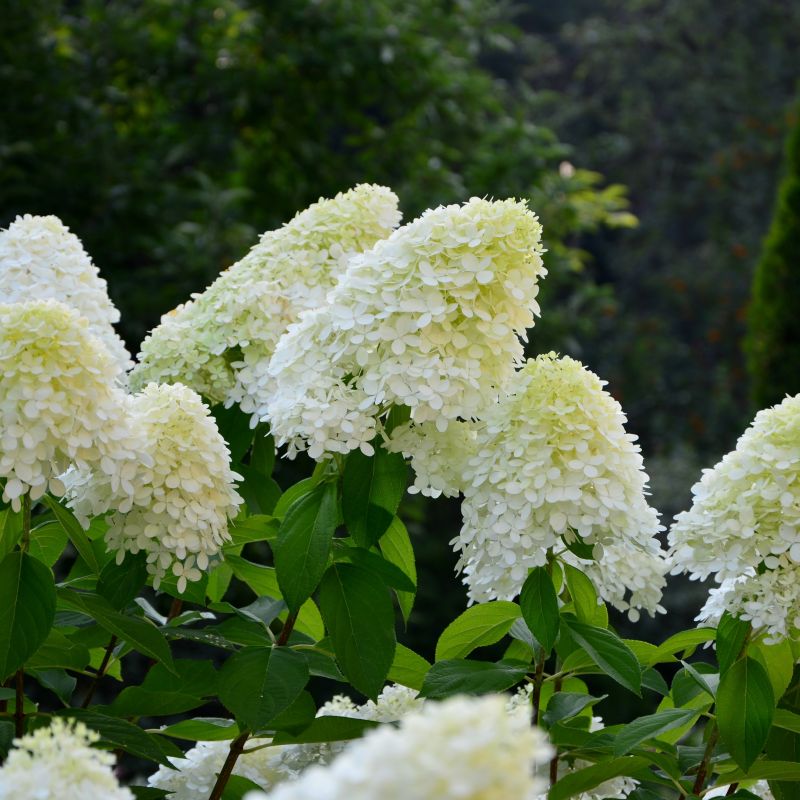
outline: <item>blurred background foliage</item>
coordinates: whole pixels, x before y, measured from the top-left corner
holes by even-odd
[[[397,190],[407,220],[433,205],[478,195],[527,197],[544,222],[549,273],[541,291],[542,318],[532,333],[530,353],[554,349],[579,357],[607,380],[642,438],[657,506],[668,519],[687,504],[689,488],[703,467],[730,448],[752,414],[742,348],[751,279],[771,214],[798,75],[800,4],[791,0],[564,0],[558,3],[440,0],[5,0],[0,18],[0,226],[22,213],[56,213],[80,236],[103,273],[123,314],[121,331],[133,349],[159,317],[244,254],[262,231],[280,225],[309,203],[363,181],[382,182]],[[453,559],[443,545],[460,523],[457,503],[422,504],[417,499],[406,506],[424,566],[412,634],[425,644],[463,607],[464,595],[452,576]],[[674,589],[672,607],[691,617],[698,594]]]

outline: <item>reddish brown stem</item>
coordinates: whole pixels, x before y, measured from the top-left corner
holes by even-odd
[[[113,649],[117,642],[117,637],[113,634],[107,646],[101,663],[95,676],[92,681],[81,705],[81,708],[87,708],[92,700],[99,682],[105,674],[107,668],[110,661]]]
[[[232,741],[230,747],[227,757],[220,771],[216,782],[209,797],[209,800],[220,800],[224,792],[226,786],[231,776],[236,763],[243,750],[250,733],[245,731]]]

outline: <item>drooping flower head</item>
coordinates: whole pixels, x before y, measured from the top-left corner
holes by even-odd
[[[281,785],[268,796],[273,800],[298,800],[312,797],[321,800],[405,800],[410,797],[443,800],[499,800],[504,797],[531,800],[544,789],[544,782],[535,775],[535,768],[549,760],[553,752],[542,731],[531,727],[527,715],[508,714],[505,696],[489,695],[481,697],[454,697],[440,703],[431,702],[401,720],[398,727],[382,726],[349,745],[328,767],[312,766],[295,781]],[[248,796],[249,800],[263,799],[267,796],[255,793]]]
[[[122,480],[122,464],[137,457],[139,445],[125,414],[125,395],[117,385],[118,365],[78,311],[54,300],[36,300],[0,305],[0,477],[6,480],[2,498],[19,510],[21,496],[28,492],[34,501],[48,491],[59,497],[65,489],[59,477],[72,465],[80,469],[98,468],[117,490]]]
[[[556,555],[566,551],[566,544],[580,540],[595,547],[595,558],[602,558],[602,547],[626,547],[647,552],[659,549],[651,540],[660,529],[657,512],[645,501],[647,479],[636,438],[624,430],[625,417],[619,404],[604,389],[604,382],[574,359],[547,354],[528,361],[500,402],[484,411],[473,455],[463,470],[463,527],[453,544],[461,554],[460,561],[471,600],[511,599],[519,592],[530,568],[545,565],[550,550]]]
[[[215,402],[237,402],[250,414],[263,404],[268,387],[267,365],[277,342],[290,323],[296,321],[301,310],[319,306],[352,255],[367,249],[390,233],[399,223],[398,197],[386,187],[364,184],[330,199],[323,199],[301,212],[282,228],[264,233],[257,245],[240,261],[227,270],[201,294],[164,317],[142,344],[142,351],[132,377],[133,386],[140,387],[151,381],[184,383]]]
[[[312,457],[362,448],[366,452],[380,425],[380,419],[392,405],[409,406],[413,422],[435,421],[443,430],[451,420],[471,418],[496,398],[522,358],[522,340],[534,321],[539,278],[546,274],[541,258],[541,225],[523,202],[472,199],[464,204],[432,209],[351,261],[323,307],[303,314],[278,344],[269,369],[276,386],[260,415],[269,421],[278,440],[289,445],[289,454],[307,449]]]
[[[701,480],[692,488],[693,504],[689,510],[678,515],[672,526],[669,539],[675,555],[675,569],[689,572],[692,578],[703,579],[713,574],[718,582],[777,568],[783,564],[800,564],[800,395],[796,395],[771,408],[759,412],[751,425],[738,441],[736,447],[711,469],[704,470]]]
[[[260,746],[270,743],[268,738],[249,739],[248,750],[237,760],[233,773],[249,779],[266,791],[273,789],[280,783],[295,779],[311,765],[326,764],[347,747],[347,741],[313,744]],[[202,741],[187,751],[184,758],[170,758],[174,769],[162,767],[147,779],[149,786],[169,791],[171,800],[192,800],[209,795],[228,754],[229,742]],[[395,722],[422,705],[422,701],[413,690],[397,685],[384,687],[377,700],[358,705],[346,696],[336,696],[319,709],[316,716],[330,716],[347,717],[382,722]]]
[[[143,439],[147,462],[131,462],[133,493],[119,495],[99,471],[69,474],[69,503],[84,525],[90,518],[111,510],[106,540],[109,549],[117,551],[117,560],[120,564],[126,552],[146,551],[149,571],[155,576],[156,587],[168,570],[178,578],[178,591],[184,591],[187,581],[199,580],[228,537],[228,520],[235,516],[241,501],[234,484],[240,477],[231,470],[229,450],[206,406],[195,392],[181,384],[169,385],[150,384],[140,393],[130,398],[128,412],[133,426]]]
[[[55,299],[77,310],[88,322],[91,332],[101,339],[116,363],[119,371],[126,371],[131,365],[130,355],[112,325],[120,320],[120,314],[108,296],[107,285],[77,236],[55,216],[39,216],[26,215],[18,217],[7,229],[0,231],[0,297],[5,304],[38,299]]]
[[[133,800],[135,795],[128,789],[120,786],[112,771],[115,760],[111,753],[91,747],[101,737],[82,723],[56,717],[48,727],[39,728],[33,732],[14,740],[14,745],[0,771],[0,799],[9,800],[28,798],[38,800]]]

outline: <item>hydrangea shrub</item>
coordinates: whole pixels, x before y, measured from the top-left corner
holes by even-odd
[[[571,358],[551,353],[524,361],[523,342],[540,311],[535,297],[546,273],[539,220],[522,201],[479,199],[432,210],[401,227],[397,197],[386,187],[362,185],[303,210],[283,228],[265,233],[248,255],[170,315],[147,338],[132,373],[111,324],[117,319],[101,278],[79,241],[54,218],[22,217],[0,235],[0,702],[0,800],[104,798],[392,800],[623,800],[800,797],[800,589],[800,396],[759,413],[734,450],[698,481],[692,507],[673,522],[664,549],[660,516],[649,503],[643,458],[621,407],[599,377]],[[403,643],[418,586],[413,541],[403,522],[405,492],[462,498],[462,528],[448,547],[465,585],[463,612],[442,631],[431,660]],[[655,641],[620,638],[608,613],[663,615],[662,592],[671,572],[715,581],[696,627]],[[312,473],[291,486],[275,481],[276,441],[280,457],[311,456]],[[603,711],[618,715],[627,695],[637,696],[648,713],[606,726]]]

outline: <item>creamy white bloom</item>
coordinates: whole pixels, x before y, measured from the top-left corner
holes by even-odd
[[[141,435],[148,460],[130,462],[132,493],[119,494],[101,472],[75,472],[64,477],[69,482],[69,504],[84,525],[92,517],[112,510],[105,539],[109,549],[117,551],[117,562],[121,563],[126,552],[147,552],[148,569],[155,577],[155,587],[169,570],[178,578],[178,589],[183,592],[187,581],[199,580],[228,537],[228,520],[235,516],[242,501],[235,488],[235,481],[241,477],[231,470],[229,450],[206,406],[198,394],[181,384],[165,385],[151,384],[128,401],[128,414],[136,431]]]
[[[408,490],[412,495],[417,493],[434,498],[441,496],[456,497],[462,489],[464,466],[474,454],[477,440],[477,422],[452,421],[445,430],[440,430],[433,421],[418,424],[408,423],[394,429],[384,447],[391,452],[399,452],[409,459],[415,476],[414,484]]]
[[[763,567],[776,570],[781,564],[800,564],[800,394],[758,413],[751,425],[738,441],[735,450],[729,453],[712,469],[704,470],[701,480],[693,488],[693,503],[691,509],[678,515],[671,529],[669,538],[675,557],[675,571],[688,571],[692,578],[704,579],[713,573],[718,582],[753,574]]]
[[[112,325],[120,320],[120,314],[108,296],[107,285],[77,236],[55,216],[21,215],[6,229],[0,231],[0,297],[4,303],[24,302],[36,299],[55,299],[77,310],[88,321],[91,332],[103,342],[116,363],[119,372],[131,367],[130,355]]]
[[[451,420],[471,418],[495,399],[523,357],[522,339],[537,313],[538,279],[547,273],[542,264],[541,225],[523,202],[508,200],[495,202],[474,198],[466,203],[430,210],[350,262],[322,308],[304,313],[279,342],[269,367],[276,386],[260,416],[269,421],[278,441],[289,445],[289,455],[306,448],[314,459],[331,452],[371,451],[370,443],[381,426],[381,419],[394,404],[408,406],[414,423],[433,421],[443,430]]]
[[[137,388],[151,381],[182,382],[215,402],[239,403],[245,412],[254,412],[264,404],[271,385],[267,372],[268,362],[279,338],[302,311],[322,305],[326,294],[351,257],[388,235],[399,224],[398,198],[386,187],[362,184],[349,191],[315,203],[277,230],[266,232],[245,257],[223,273],[203,293],[168,314],[143,342],[138,364],[131,378]]]
[[[310,765],[328,763],[348,745],[347,741],[316,744],[260,746],[270,743],[269,739],[257,738],[248,740],[246,751],[237,761],[234,773],[253,781],[266,791],[272,789],[279,783],[295,779]],[[171,800],[194,800],[198,797],[207,797],[228,754],[230,742],[201,742],[187,751],[184,758],[169,758],[175,769],[162,767],[148,779],[148,785],[172,792]],[[415,691],[398,685],[384,687],[376,702],[371,701],[359,706],[348,697],[341,695],[335,697],[320,708],[316,716],[340,716],[382,722],[394,722],[423,705]]]
[[[127,486],[125,464],[140,455],[139,444],[125,413],[125,395],[116,382],[118,366],[101,341],[92,334],[88,322],[74,309],[54,300],[37,300],[0,305],[0,477],[6,480],[2,498],[19,511],[21,496],[28,492],[34,501],[48,491],[57,496],[63,495],[64,487],[59,476],[72,465],[80,469],[98,468],[117,491]]]
[[[268,796],[273,800],[313,799],[318,800],[406,800],[410,798],[436,798],[440,800],[505,800],[515,798],[532,800],[544,790],[544,782],[535,776],[535,768],[549,760],[553,752],[542,731],[531,727],[527,718],[507,713],[505,696],[492,695],[481,697],[454,697],[440,703],[426,703],[421,710],[404,717],[397,728],[383,725],[352,744],[327,767],[310,767],[297,781],[282,784]],[[263,799],[266,795],[251,792],[247,800]]]
[[[101,738],[81,722],[54,718],[48,727],[44,727],[15,740],[6,762],[0,769],[0,800],[133,800],[134,796],[130,790],[120,786],[113,772],[115,760],[111,753],[90,746]]]
[[[776,642],[785,638],[800,639],[800,565],[791,561],[786,555],[781,555],[776,567],[759,574],[752,570],[741,576],[724,580],[721,585],[711,589],[707,600],[696,620],[716,626],[726,611],[737,617],[750,622],[756,631],[767,633],[767,642]]]
[[[564,542],[575,541],[579,535],[587,544],[654,552],[658,546],[652,540],[661,528],[656,511],[646,502],[647,477],[635,437],[624,430],[626,419],[618,402],[603,389],[604,382],[574,359],[547,354],[527,362],[502,400],[484,412],[477,434],[475,453],[465,466],[463,476],[462,530],[452,544],[461,554],[459,562],[472,600],[511,599],[518,593],[531,567],[545,565],[548,551],[566,552]]]

